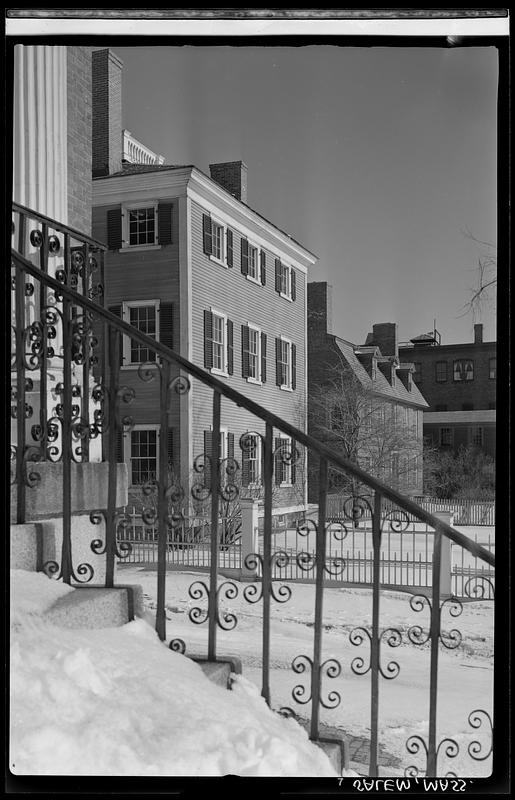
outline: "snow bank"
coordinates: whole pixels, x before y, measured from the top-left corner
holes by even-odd
[[[231,693],[211,683],[196,663],[164,646],[148,623],[139,619],[120,628],[88,631],[59,629],[45,621],[43,611],[70,588],[39,574],[13,571],[11,599],[14,623],[11,633],[11,724],[10,767],[16,775],[52,775],[213,776],[232,774],[243,776],[296,776],[334,777],[338,776],[323,751],[309,741],[306,731],[295,721],[272,713],[254,685],[238,675]]]

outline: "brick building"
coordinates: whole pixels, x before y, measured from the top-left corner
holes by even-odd
[[[408,361],[415,364],[414,380],[429,404],[429,408],[424,413],[424,438],[434,446],[456,450],[463,446],[475,445],[491,456],[495,456],[496,435],[496,342],[483,342],[483,324],[474,324],[474,342],[457,344],[441,344],[440,334],[436,331],[418,336],[399,348],[401,362]]]
[[[306,421],[306,272],[317,260],[313,254],[247,205],[247,166],[241,161],[210,165],[210,177],[193,165],[178,166],[160,163],[160,157],[139,143],[145,154],[144,164],[128,163],[123,153],[122,118],[119,102],[123,63],[113,54],[106,50],[94,53],[93,233],[108,246],[105,261],[105,303],[111,311],[212,373],[260,404],[305,430]],[[128,465],[131,485],[138,485],[157,472],[160,446],[168,447],[169,463],[179,472],[183,486],[188,483],[195,457],[210,450],[211,391],[195,380],[190,391],[179,397],[169,412],[170,435],[168,443],[159,443],[159,392],[138,378],[139,363],[153,357],[126,342],[123,347],[122,374],[124,384],[135,389],[136,397],[130,408],[135,427],[123,437],[120,456]],[[261,428],[247,411],[225,403],[222,407],[222,458],[234,456],[240,465],[243,488],[259,484],[261,475]],[[287,513],[304,508],[306,497],[305,478],[299,466],[276,459],[275,479],[276,489],[275,505]],[[239,447],[240,436],[251,431],[254,445],[242,453]],[[293,443],[277,439],[274,445],[290,447]]]
[[[399,363],[396,323],[375,324],[364,345],[355,345],[332,334],[332,289],[326,282],[309,282],[308,287],[308,410],[309,432],[339,450],[344,457],[354,460],[364,469],[385,482],[408,494],[419,495],[422,491],[422,415],[428,405],[412,380],[413,366]],[[316,470],[309,469],[309,500],[315,502],[317,495]],[[333,489],[338,487],[338,476],[332,476]]]

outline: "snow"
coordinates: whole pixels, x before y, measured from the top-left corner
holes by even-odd
[[[118,628],[95,630],[63,629],[47,622],[45,612],[57,599],[73,589],[37,573],[11,571],[11,723],[10,766],[14,775],[215,776],[230,774],[244,776],[338,777],[324,752],[310,741],[305,730],[295,721],[270,711],[256,686],[245,677],[235,675],[232,692],[212,684],[194,661],[167,648],[144,618]]]

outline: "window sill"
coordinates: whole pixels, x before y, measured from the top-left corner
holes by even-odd
[[[253,283],[258,286],[262,286],[261,280],[248,274],[246,276],[247,280]]]
[[[225,371],[223,371],[217,368],[212,367],[209,371],[212,374],[223,377],[229,377],[229,373]]]
[[[229,267],[227,263],[223,260],[219,259],[213,255],[209,255],[209,260],[216,264],[217,264],[221,266],[225,269],[229,269]]]
[[[251,377],[247,377],[246,379],[248,383],[250,383],[255,385],[262,386],[263,385],[262,381]]]
[[[292,392],[294,391],[292,387],[284,385],[282,385],[279,387],[281,391]]]
[[[161,249],[161,244],[155,244],[153,245],[137,245],[125,246],[119,249],[118,252],[121,253],[136,252],[140,252],[150,250],[157,250]]]
[[[281,297],[290,302],[293,302],[291,295],[288,295],[281,292],[279,292],[280,297]]]

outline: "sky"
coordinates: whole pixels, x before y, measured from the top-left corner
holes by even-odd
[[[486,303],[479,314],[463,313],[477,279],[478,258],[496,252],[470,238],[497,245],[497,50],[492,46],[453,47],[361,47],[357,45],[249,46],[204,45],[119,47],[109,43],[123,61],[123,125],[138,139],[173,164],[193,164],[209,176],[209,163],[243,160],[248,168],[248,205],[297,240],[319,258],[308,279],[328,282],[333,288],[333,332],[356,344],[363,343],[374,322],[397,322],[400,342],[433,329],[434,320],[444,343],[473,341],[473,323],[483,322],[485,340],[496,339],[495,303]]]

